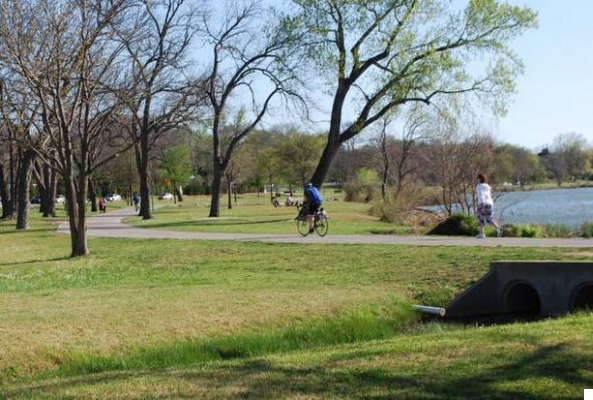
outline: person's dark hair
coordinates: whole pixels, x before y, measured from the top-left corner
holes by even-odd
[[[485,174],[481,173],[479,174],[478,174],[477,178],[480,182],[481,183],[488,183],[488,180]]]

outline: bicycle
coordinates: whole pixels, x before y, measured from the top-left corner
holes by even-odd
[[[297,203],[296,207],[300,211],[295,219],[297,224],[297,230],[301,236],[305,237],[309,235],[310,231],[308,216],[308,207],[307,203],[299,204]],[[329,227],[329,222],[327,214],[322,207],[314,213],[314,230],[320,237],[324,237],[328,233]]]

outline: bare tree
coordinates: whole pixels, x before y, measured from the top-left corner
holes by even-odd
[[[39,115],[39,103],[23,83],[15,75],[8,72],[0,82],[0,110],[3,122],[3,130],[6,139],[14,143],[27,144],[17,148],[16,157],[12,154],[12,161],[16,172],[11,178],[12,194],[11,198],[13,205],[16,209],[16,229],[22,230],[29,228],[30,203],[30,190],[32,182],[32,176],[36,153],[30,147],[41,145],[38,140],[30,136],[29,132],[33,127],[34,121]]]
[[[186,75],[189,59],[190,46],[199,30],[197,24],[200,7],[204,5],[202,0],[159,0],[157,1],[136,1],[135,6],[126,15],[126,26],[118,30],[118,39],[126,49],[126,62],[121,72],[121,79],[115,91],[127,106],[129,117],[128,132],[134,143],[136,162],[140,180],[140,215],[145,219],[150,219],[152,215],[150,204],[151,189],[150,176],[150,164],[153,160],[152,148],[165,133],[196,119],[194,114],[202,87]]]
[[[387,197],[387,190],[388,180],[390,173],[390,158],[388,148],[388,141],[389,137],[387,133],[387,128],[389,124],[389,120],[387,118],[383,118],[381,122],[381,128],[379,132],[377,140],[377,144],[380,150],[381,160],[381,190],[382,200],[385,201]]]
[[[34,152],[42,161],[60,174],[65,187],[73,256],[86,255],[88,251],[86,232],[86,202],[88,191],[88,179],[96,169],[112,160],[119,153],[104,154],[100,143],[108,142],[111,148],[126,148],[126,144],[113,128],[121,119],[117,99],[104,89],[104,85],[117,77],[116,60],[122,48],[114,44],[112,40],[115,33],[113,28],[124,10],[131,5],[132,0],[116,0],[105,2],[86,0],[61,1],[57,0],[36,0],[25,3],[15,0],[2,0],[0,4],[0,54],[4,55],[3,62],[35,98],[39,105],[39,112],[30,128],[26,130],[24,140],[18,139],[19,146]]]
[[[293,33],[282,23],[274,23],[261,16],[265,14],[259,1],[252,1],[244,5],[234,5],[226,14],[220,26],[216,26],[212,21],[206,21],[207,31],[207,42],[213,55],[212,66],[208,80],[207,91],[212,113],[213,163],[212,194],[209,217],[216,217],[220,216],[220,200],[223,177],[232,160],[234,152],[247,135],[253,131],[268,112],[274,98],[282,95],[285,99],[298,97],[292,87],[298,80],[295,74],[295,60],[290,54],[290,48],[296,42]],[[244,88],[251,97],[251,118],[244,105],[239,106],[236,115],[229,117],[232,112],[230,103],[233,95]],[[232,123],[225,123],[231,118]]]
[[[494,171],[495,165],[493,161],[495,144],[491,136],[485,133],[476,127],[463,129],[462,126],[472,126],[468,123],[464,123],[450,115],[439,114],[437,119],[431,119],[431,124],[427,129],[430,138],[428,153],[425,160],[425,178],[440,188],[440,204],[449,216],[457,210],[468,214],[476,210],[475,186],[478,173],[489,175]]]

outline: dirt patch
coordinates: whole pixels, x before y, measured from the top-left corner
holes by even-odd
[[[433,227],[440,223],[445,217],[443,214],[431,212],[420,209],[412,209],[398,212],[397,218],[397,222],[405,226],[409,226],[413,228],[414,233],[418,234],[424,232],[429,228]]]

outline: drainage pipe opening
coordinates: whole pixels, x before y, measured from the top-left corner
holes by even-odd
[[[585,310],[593,310],[593,283],[589,283],[580,286],[576,289],[571,297],[572,299],[570,310],[572,311]]]
[[[504,309],[505,313],[512,314],[535,315],[540,315],[541,311],[541,301],[537,290],[531,285],[525,282],[519,282],[513,284],[508,288],[504,297]]]

